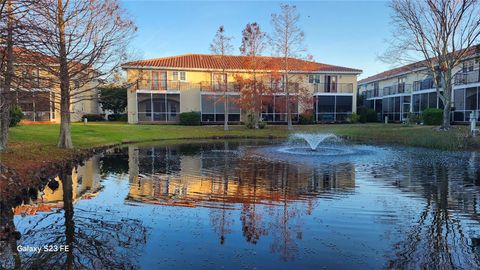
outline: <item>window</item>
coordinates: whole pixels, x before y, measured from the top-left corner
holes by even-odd
[[[137,93],[137,100],[138,122],[149,122],[153,121],[162,122],[174,122],[178,121],[178,116],[180,105],[180,94],[148,93]]]
[[[172,80],[175,81],[186,81],[186,72],[184,71],[173,71],[172,74]]]
[[[437,93],[435,92],[433,92],[428,94],[428,107],[431,108],[437,108]]]
[[[465,109],[468,110],[477,110],[477,88],[475,87],[471,88],[467,88],[466,90],[465,105]]]
[[[202,122],[223,122],[225,117],[225,100],[223,95],[201,95],[201,104]],[[240,109],[238,103],[239,99],[239,95],[227,95],[227,99],[228,121],[240,121]]]
[[[421,83],[423,82],[419,81],[414,81],[413,84],[413,89],[414,91],[418,91],[421,90]]]
[[[339,96],[329,95],[327,96],[323,95],[316,97],[316,117],[317,121],[322,122],[329,122],[333,121],[340,122],[345,121],[352,112],[352,96]]]
[[[474,70],[474,60],[470,60],[463,62],[463,67],[462,69],[464,73],[470,72]]]
[[[461,111],[465,110],[465,89],[459,89],[454,91],[454,102],[455,110],[461,110]]]
[[[309,83],[320,83],[320,74],[310,74],[309,77]]]

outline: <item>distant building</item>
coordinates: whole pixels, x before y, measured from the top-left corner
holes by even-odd
[[[367,78],[358,81],[359,93],[365,96],[365,105],[375,110],[382,121],[387,117],[391,121],[395,121],[399,122],[407,119],[409,113],[419,114],[427,108],[444,108],[442,101],[437,95],[432,74],[422,65],[422,61],[414,63],[382,72]],[[452,122],[461,123],[469,121],[470,112],[479,110],[480,65],[475,47],[469,48],[466,56],[460,65],[455,68],[453,74],[453,105]]]
[[[122,65],[123,69],[127,71],[128,80],[131,86],[128,92],[128,120],[130,124],[141,123],[178,123],[178,113],[196,111],[201,113],[203,123],[220,123],[224,121],[224,107],[219,90],[222,81],[226,80],[229,104],[228,118],[230,122],[239,122],[244,120],[245,114],[239,106],[239,89],[234,76],[248,76],[249,72],[248,57],[242,56],[226,56],[224,66],[220,56],[214,55],[188,54],[176,56],[130,62]],[[290,65],[294,70],[289,81],[297,82],[299,87],[306,88],[313,98],[310,104],[299,104],[298,100],[293,98],[288,103],[292,110],[292,120],[296,122],[300,113],[308,110],[312,111],[316,122],[342,122],[356,110],[357,77],[361,70],[296,59],[290,59]],[[261,115],[264,120],[271,123],[283,123],[287,121],[286,111],[287,101],[282,91],[275,91],[275,94],[265,95],[262,99],[265,108]],[[273,78],[274,71],[281,75],[280,65],[283,59],[278,57],[258,57],[264,67],[257,72],[267,86],[277,89],[282,89],[283,78],[279,81]],[[226,74],[221,74],[224,67]]]
[[[15,78],[12,84],[11,93],[10,97],[13,105],[18,105],[22,110],[24,115],[23,122],[52,122],[56,123],[60,122],[60,92],[59,85],[46,70],[42,70],[35,62],[37,55],[33,57],[34,52],[25,49],[15,48],[14,53],[15,60],[14,65]],[[99,92],[98,88],[99,82],[95,79],[87,83],[80,84],[73,77],[71,86],[73,89],[72,93],[77,93],[71,97],[71,121],[80,121],[84,114],[99,114],[101,110],[98,100]],[[48,60],[50,56],[42,56]],[[3,77],[0,82],[3,84]]]

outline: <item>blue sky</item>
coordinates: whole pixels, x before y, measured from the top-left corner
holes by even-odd
[[[279,5],[283,2],[269,1],[173,1],[148,0],[121,0],[123,6],[138,26],[138,32],[131,46],[137,51],[137,55],[144,59],[190,53],[209,53],[209,45],[219,25],[224,25],[228,35],[233,36],[234,54],[239,54],[239,49],[242,30],[248,22],[257,22],[268,33],[272,29],[270,21],[271,14],[279,12]],[[302,1],[288,2],[295,4],[301,16],[301,22],[300,26],[306,34],[305,44],[309,53],[319,62],[357,68],[364,70],[360,78],[372,75],[393,66],[382,62],[377,57],[387,49],[386,39],[391,38],[390,13],[387,1],[352,1]]]

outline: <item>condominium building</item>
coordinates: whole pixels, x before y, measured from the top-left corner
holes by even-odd
[[[224,97],[226,91],[228,106],[228,121],[233,122],[240,122],[245,120],[246,113],[242,108],[240,101],[241,90],[238,81],[238,76],[248,77],[252,73],[249,63],[249,57],[241,56],[224,56],[197,54],[189,54],[176,56],[130,62],[122,65],[123,69],[127,71],[127,75],[130,86],[128,93],[128,123],[178,123],[178,113],[194,111],[201,112],[202,123],[220,123],[224,121]],[[283,59],[278,57],[257,57],[261,67],[256,72],[266,86],[281,91],[274,91],[267,95],[262,96],[263,111],[260,116],[266,121],[272,123],[283,123],[287,122],[286,107],[290,106],[294,123],[298,121],[300,112],[311,111],[314,115],[315,122],[343,122],[351,113],[356,111],[357,77],[362,70],[296,59],[290,59],[289,85],[294,82],[295,87],[305,88],[311,97],[310,101],[299,101],[294,93],[288,102],[282,86],[285,79],[282,75],[279,81],[275,74],[282,74],[280,67]]]
[[[14,72],[15,74],[9,97],[13,106],[18,106],[22,109],[24,122],[39,122],[56,123],[60,122],[60,93],[59,84],[51,74],[36,64],[34,59],[38,59],[38,54],[29,50],[18,48],[14,48]],[[80,121],[83,115],[88,114],[99,114],[101,110],[98,100],[99,92],[98,87],[99,83],[98,80],[93,79],[87,82],[79,83],[73,77],[71,88],[71,121]],[[42,56],[47,61],[51,60],[49,56]],[[0,84],[3,84],[3,78],[0,78]],[[54,64],[54,59],[50,61]]]
[[[375,110],[382,121],[387,117],[391,121],[399,122],[407,119],[409,113],[419,114],[428,108],[437,108],[444,109],[443,102],[437,94],[437,90],[434,83],[434,77],[430,71],[426,68],[422,61],[385,71],[358,81],[359,93],[365,97],[365,105]],[[452,97],[453,103],[450,110],[452,110],[451,121],[457,123],[469,122],[470,112],[479,110],[479,104],[480,70],[477,51],[475,47],[471,47],[467,51],[466,55],[460,65],[455,68],[453,74],[453,90]],[[443,91],[441,84],[439,88],[441,94]]]

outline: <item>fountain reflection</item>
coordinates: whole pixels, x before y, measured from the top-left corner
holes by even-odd
[[[273,162],[242,155],[238,145],[231,143],[229,144],[215,144],[185,154],[178,146],[140,148],[133,146],[129,146],[130,190],[126,201],[130,203],[144,203],[178,207],[206,207],[210,209],[210,219],[213,229],[218,235],[219,243],[224,244],[234,222],[234,217],[239,215],[243,236],[248,243],[256,244],[262,237],[271,234],[271,252],[280,253],[284,260],[292,259],[298,250],[296,242],[302,239],[302,219],[313,212],[320,198],[329,199],[339,198],[352,193],[355,187],[355,177],[354,166],[350,163],[345,163],[314,168],[281,162]]]
[[[129,146],[130,160],[130,191],[127,200],[129,201],[177,206],[190,206],[221,207],[221,203],[226,203],[233,209],[237,203],[246,203],[280,205],[284,201],[310,200],[323,196],[336,196],[345,192],[352,192],[355,186],[355,176],[353,164],[349,163],[314,168],[279,162],[271,162],[249,157],[244,157],[234,152],[226,152],[211,150],[192,155],[183,155],[176,146],[171,146],[145,149]],[[338,192],[331,193],[332,188]]]
[[[480,157],[475,153],[447,153],[407,148],[384,148],[361,146],[354,148],[370,154],[329,157],[320,155],[291,155],[279,157],[277,150],[287,146],[259,141],[211,141],[198,143],[130,146],[113,150],[93,158],[77,168],[68,168],[56,177],[37,187],[22,190],[0,202],[0,269],[29,268],[113,269],[198,268],[207,269],[235,264],[234,269],[251,267],[283,269],[354,268],[431,269],[477,269],[480,261]],[[17,251],[18,245],[41,246],[46,244],[67,245],[72,248],[68,252],[32,254]]]

